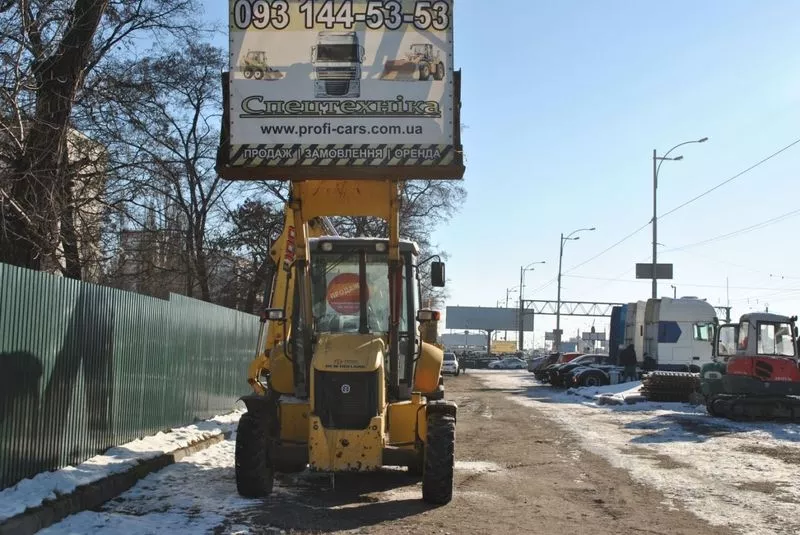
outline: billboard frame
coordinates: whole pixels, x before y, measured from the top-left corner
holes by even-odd
[[[272,165],[253,165],[258,157],[245,159],[244,151],[256,148],[268,151],[286,149],[289,145],[280,145],[274,142],[243,145],[231,143],[231,125],[234,112],[231,108],[231,98],[233,77],[230,70],[222,73],[222,92],[223,108],[219,147],[217,152],[215,169],[219,176],[228,180],[282,180],[286,181],[367,179],[378,180],[462,180],[465,172],[463,148],[461,141],[461,70],[453,68],[452,56],[445,67],[447,77],[452,76],[452,109],[442,118],[444,127],[452,126],[452,133],[446,143],[438,145],[434,143],[415,144],[411,135],[406,142],[369,144],[369,136],[363,136],[364,141],[344,141],[347,145],[336,145],[336,136],[332,136],[330,145],[299,144],[294,147],[311,147],[328,148],[332,147],[375,148],[381,147],[389,157],[379,162],[372,160],[356,166],[348,157],[311,160],[307,156],[299,161],[293,159],[286,162],[280,161]],[[435,146],[442,154],[433,161],[415,157],[411,151],[433,151]],[[453,30],[452,18],[447,32],[452,45]],[[233,147],[242,147],[236,154],[232,154]],[[376,32],[392,32],[397,30],[368,30]],[[249,27],[243,30],[236,30],[244,34],[251,31]],[[231,37],[231,56],[235,46]],[[452,12],[453,0],[447,0]],[[399,157],[395,151],[403,151]],[[395,165],[388,165],[391,160]]]

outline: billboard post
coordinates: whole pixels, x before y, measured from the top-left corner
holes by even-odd
[[[460,134],[460,72],[453,69],[453,0],[335,0],[324,2],[305,0],[229,0],[230,64],[226,79],[222,140],[216,169],[225,179],[267,179],[462,179],[464,171]]]

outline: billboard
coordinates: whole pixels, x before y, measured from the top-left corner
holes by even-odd
[[[229,0],[230,61],[226,92],[223,166],[230,178],[358,178],[359,173],[374,178],[462,178],[463,172],[458,122],[459,89],[453,67],[453,0],[328,0]]]
[[[499,353],[515,353],[517,350],[517,341],[507,341],[493,340],[491,343],[492,352]]]
[[[518,331],[519,321],[519,310],[515,308],[496,308],[447,306],[446,311],[446,328],[463,330],[467,329],[482,330]],[[524,314],[524,331],[533,332],[533,314]]]

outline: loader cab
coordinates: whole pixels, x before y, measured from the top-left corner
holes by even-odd
[[[321,237],[309,240],[311,306],[313,329],[312,338],[315,344],[322,339],[331,340],[333,335],[344,334],[381,340],[384,351],[383,370],[387,377],[391,369],[396,366],[400,388],[393,396],[404,400],[410,397],[414,379],[414,365],[422,343],[417,324],[417,312],[420,308],[421,296],[421,284],[419,268],[419,250],[415,243],[404,240],[400,241],[401,271],[400,297],[397,316],[399,329],[397,357],[392,356],[389,339],[391,315],[388,239]],[[431,286],[442,286],[444,281],[444,264],[435,262],[431,269]],[[391,362],[395,357],[398,363]]]
[[[796,317],[789,317],[765,313],[742,315],[738,328],[738,337],[737,354],[742,355],[786,357],[797,358],[797,334],[795,325]]]

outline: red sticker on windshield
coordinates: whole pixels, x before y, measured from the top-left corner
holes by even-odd
[[[330,282],[327,289],[327,301],[330,307],[339,314],[352,315],[358,314],[360,308],[359,275],[352,273],[343,273],[333,278]],[[368,288],[367,291],[367,299],[368,297]]]

